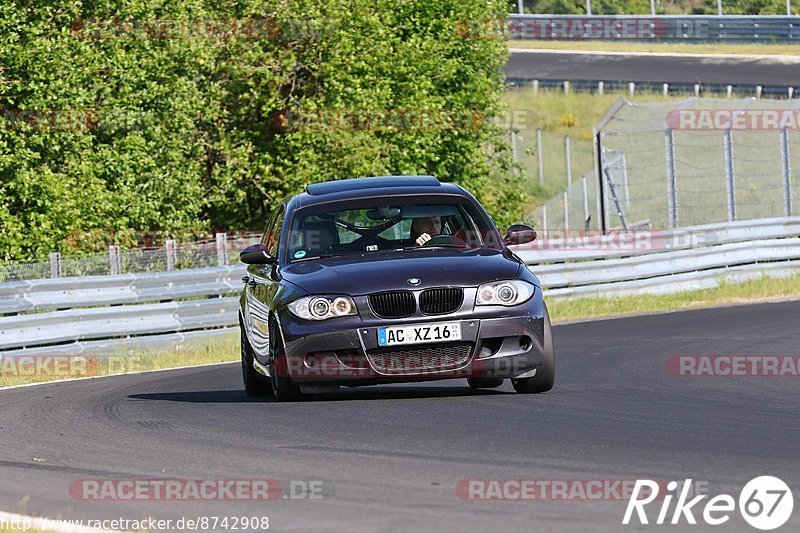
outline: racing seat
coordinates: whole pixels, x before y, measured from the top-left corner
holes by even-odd
[[[339,236],[333,221],[321,220],[323,221],[306,221],[303,226],[303,244],[305,249],[309,254],[314,255],[330,252],[333,247],[339,244]]]

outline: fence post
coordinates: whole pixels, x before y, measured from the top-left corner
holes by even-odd
[[[542,206],[542,225],[544,230],[547,231],[547,206],[546,204]]]
[[[111,275],[117,275],[121,274],[121,263],[120,246],[110,245],[109,248],[109,257],[110,271]]]
[[[565,136],[565,153],[566,161],[567,183],[567,190],[571,192],[572,171],[571,164],[571,149],[570,140],[569,136]]]
[[[665,129],[665,140],[666,156],[668,196],[669,225],[670,229],[674,229],[677,225],[677,197],[676,180],[673,130],[670,128]]]
[[[565,230],[569,230],[569,193],[566,191],[563,192],[564,210],[565,223],[564,226]]]
[[[49,254],[50,268],[50,278],[58,278],[62,276],[61,256],[60,252],[52,252]]]
[[[225,266],[227,263],[227,233],[216,233],[216,246],[217,258],[218,266]]]
[[[791,177],[790,156],[789,148],[788,129],[784,127],[781,131],[781,157],[785,202],[785,216],[788,217],[792,216],[793,209],[792,202]]]
[[[167,239],[165,245],[166,256],[167,264],[167,271],[171,271],[175,270],[175,266],[177,257],[175,244],[175,240]]]
[[[516,134],[513,121],[510,126],[510,130],[512,150],[512,157],[514,165],[514,174],[518,175],[519,171],[517,167],[518,160],[517,138]]]
[[[587,194],[587,182],[585,174],[581,179],[582,181],[583,205],[584,216],[583,217],[584,222],[589,219],[588,195]]]
[[[729,129],[724,131],[724,151],[725,159],[726,181],[727,194],[728,212],[728,221],[736,221],[735,177],[734,179],[733,154],[733,149],[732,130]]]
[[[537,129],[537,147],[538,163],[539,181],[540,185],[544,185],[543,161],[542,146],[542,142],[541,129]]]

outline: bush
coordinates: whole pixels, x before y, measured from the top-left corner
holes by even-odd
[[[228,4],[197,0],[48,0],[32,5],[25,0],[10,0],[0,6],[0,91],[5,121],[0,136],[0,259],[40,258],[50,251],[110,244],[96,237],[98,232],[109,235],[109,242],[140,231],[187,233],[217,228],[238,229],[262,227],[271,203],[316,181],[387,173],[430,173],[465,185],[482,200],[500,226],[519,218],[524,197],[509,167],[508,150],[491,118],[500,114],[506,46],[501,39],[467,38],[457,30],[464,20],[484,20],[504,16],[505,1],[451,0],[446,2],[333,0],[322,3],[305,0],[247,0]],[[414,127],[421,110],[423,116],[455,117],[456,126]],[[296,118],[315,116],[327,117],[321,123],[296,125]],[[495,154],[490,165],[486,148],[491,141]]]

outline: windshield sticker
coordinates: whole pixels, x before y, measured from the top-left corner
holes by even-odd
[[[305,257],[307,252],[304,250],[300,250],[296,252],[295,251],[294,258],[299,259]]]

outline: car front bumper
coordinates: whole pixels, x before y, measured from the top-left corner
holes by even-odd
[[[463,316],[442,316],[408,319],[402,321],[346,319],[334,328],[331,324],[302,322],[291,316],[282,317],[280,331],[286,352],[286,368],[277,369],[286,373],[298,384],[315,384],[364,385],[376,383],[418,381],[471,377],[515,378],[530,377],[543,361],[543,342],[544,328],[543,307],[540,296],[523,305],[512,308],[489,307]],[[378,347],[378,328],[387,326],[427,324],[460,321],[462,334],[461,341],[402,345],[386,348]]]

